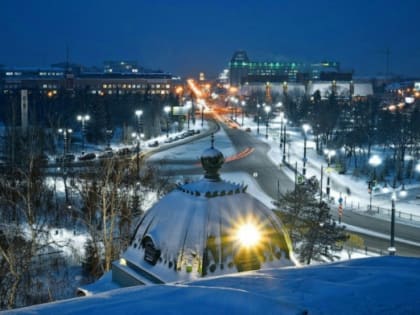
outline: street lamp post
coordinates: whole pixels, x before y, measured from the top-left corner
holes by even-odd
[[[396,250],[394,242],[395,234],[395,205],[396,195],[394,190],[391,197],[391,217],[390,236],[390,246],[388,250],[390,255],[392,256],[395,255]]]
[[[330,174],[331,170],[330,169],[331,161],[331,157],[335,156],[336,153],[335,150],[331,150],[327,149],[324,151],[327,156],[327,183],[326,192],[328,200],[329,200],[330,194]]]
[[[234,105],[234,99],[236,99],[232,96],[229,98],[231,107],[231,113],[230,117],[233,122],[234,119],[234,108],[233,103]]]
[[[204,105],[202,102],[201,107],[201,127],[203,127],[204,121]]]
[[[140,158],[140,154],[141,128],[141,116],[143,115],[143,111],[141,110],[136,110],[135,113],[137,125],[136,126],[137,133],[136,138],[137,142],[136,149],[136,162],[137,176],[139,180]]]
[[[284,123],[283,138],[283,155],[282,160],[284,164],[286,160],[286,151],[287,135],[286,129],[287,123],[287,119],[284,119]]]
[[[244,120],[245,108],[246,104],[245,101],[241,101],[242,111],[242,119],[241,124],[242,128],[244,124]]]
[[[310,125],[306,124],[305,123],[302,127],[304,132],[304,143],[303,160],[303,168],[302,173],[304,177],[306,174],[306,170],[307,152],[307,132],[309,131],[310,127]]]
[[[257,106],[257,133],[259,136],[259,132],[260,118],[260,109],[261,105],[259,104],[255,105]]]
[[[238,104],[238,100],[235,96],[235,98],[233,98],[234,108],[234,120],[236,123],[237,119],[237,113],[238,107],[237,109]]]
[[[268,134],[269,122],[269,114],[271,110],[271,107],[268,105],[264,107],[264,111],[266,112],[266,130],[265,137],[268,138]]]
[[[204,114],[205,104],[205,100],[201,99],[198,100],[198,105],[201,112],[201,127],[203,127],[204,123]]]
[[[73,131],[72,129],[66,128],[60,128],[59,130],[58,128],[58,132],[63,135],[63,155],[65,155],[69,152],[69,148],[70,136]]]
[[[382,161],[380,157],[376,155],[372,155],[374,156],[371,156],[368,162],[372,167],[373,165],[373,173],[372,178],[368,183],[368,191],[370,195],[369,200],[369,211],[372,211],[372,199],[373,191],[372,191],[376,181],[376,167],[381,164]]]
[[[171,110],[170,106],[166,106],[164,107],[164,111],[166,114],[166,136],[168,139],[169,135],[169,114]]]
[[[280,112],[279,116],[280,118],[280,125],[279,140],[280,138],[279,145],[280,149],[282,149],[283,143],[283,126],[284,112]]]
[[[77,117],[77,121],[80,121],[82,125],[82,151],[85,151],[85,122],[90,120],[90,116],[86,114],[84,115],[78,115]]]

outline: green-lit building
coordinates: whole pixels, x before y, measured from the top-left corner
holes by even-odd
[[[328,61],[316,63],[289,62],[267,61],[250,61],[245,51],[236,51],[229,63],[230,81],[230,85],[238,86],[248,82],[304,82],[310,80],[329,80],[333,77],[340,80],[351,80],[351,73],[343,73],[339,71],[339,63],[334,61]]]

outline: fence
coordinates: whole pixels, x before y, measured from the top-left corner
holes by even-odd
[[[379,217],[386,220],[390,220],[391,218],[392,210],[390,209],[377,206],[372,206],[370,209],[369,206],[361,207],[360,204],[355,205],[351,202],[349,205],[348,202],[345,206],[345,210],[355,212],[366,215],[371,216]],[[404,212],[399,210],[395,210],[395,220],[403,224],[408,224],[413,225],[420,226],[420,215],[416,215],[411,213]]]

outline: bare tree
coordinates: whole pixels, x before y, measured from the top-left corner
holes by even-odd
[[[20,166],[13,168],[10,172],[0,177],[0,184],[2,225],[0,236],[0,262],[1,268],[0,287],[1,293],[0,304],[2,308],[6,307],[11,308],[26,305],[25,288],[29,286],[31,282],[30,272],[34,267],[34,257],[39,254],[46,248],[51,245],[47,228],[52,214],[52,193],[45,184],[40,165],[42,161],[37,155],[32,144],[36,142],[36,134],[29,132],[26,140],[26,154],[21,156]]]

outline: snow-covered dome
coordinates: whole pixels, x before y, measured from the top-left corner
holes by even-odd
[[[221,180],[218,172],[224,161],[223,154],[213,147],[213,142],[211,148],[204,151],[201,160],[205,173],[204,178],[195,182],[180,185],[147,211],[140,221],[128,248],[120,260],[113,264],[113,281],[123,286],[154,283],[164,283],[187,280],[210,275],[218,275],[265,268],[294,265],[289,238],[277,216],[261,202],[246,192],[246,186]]]

